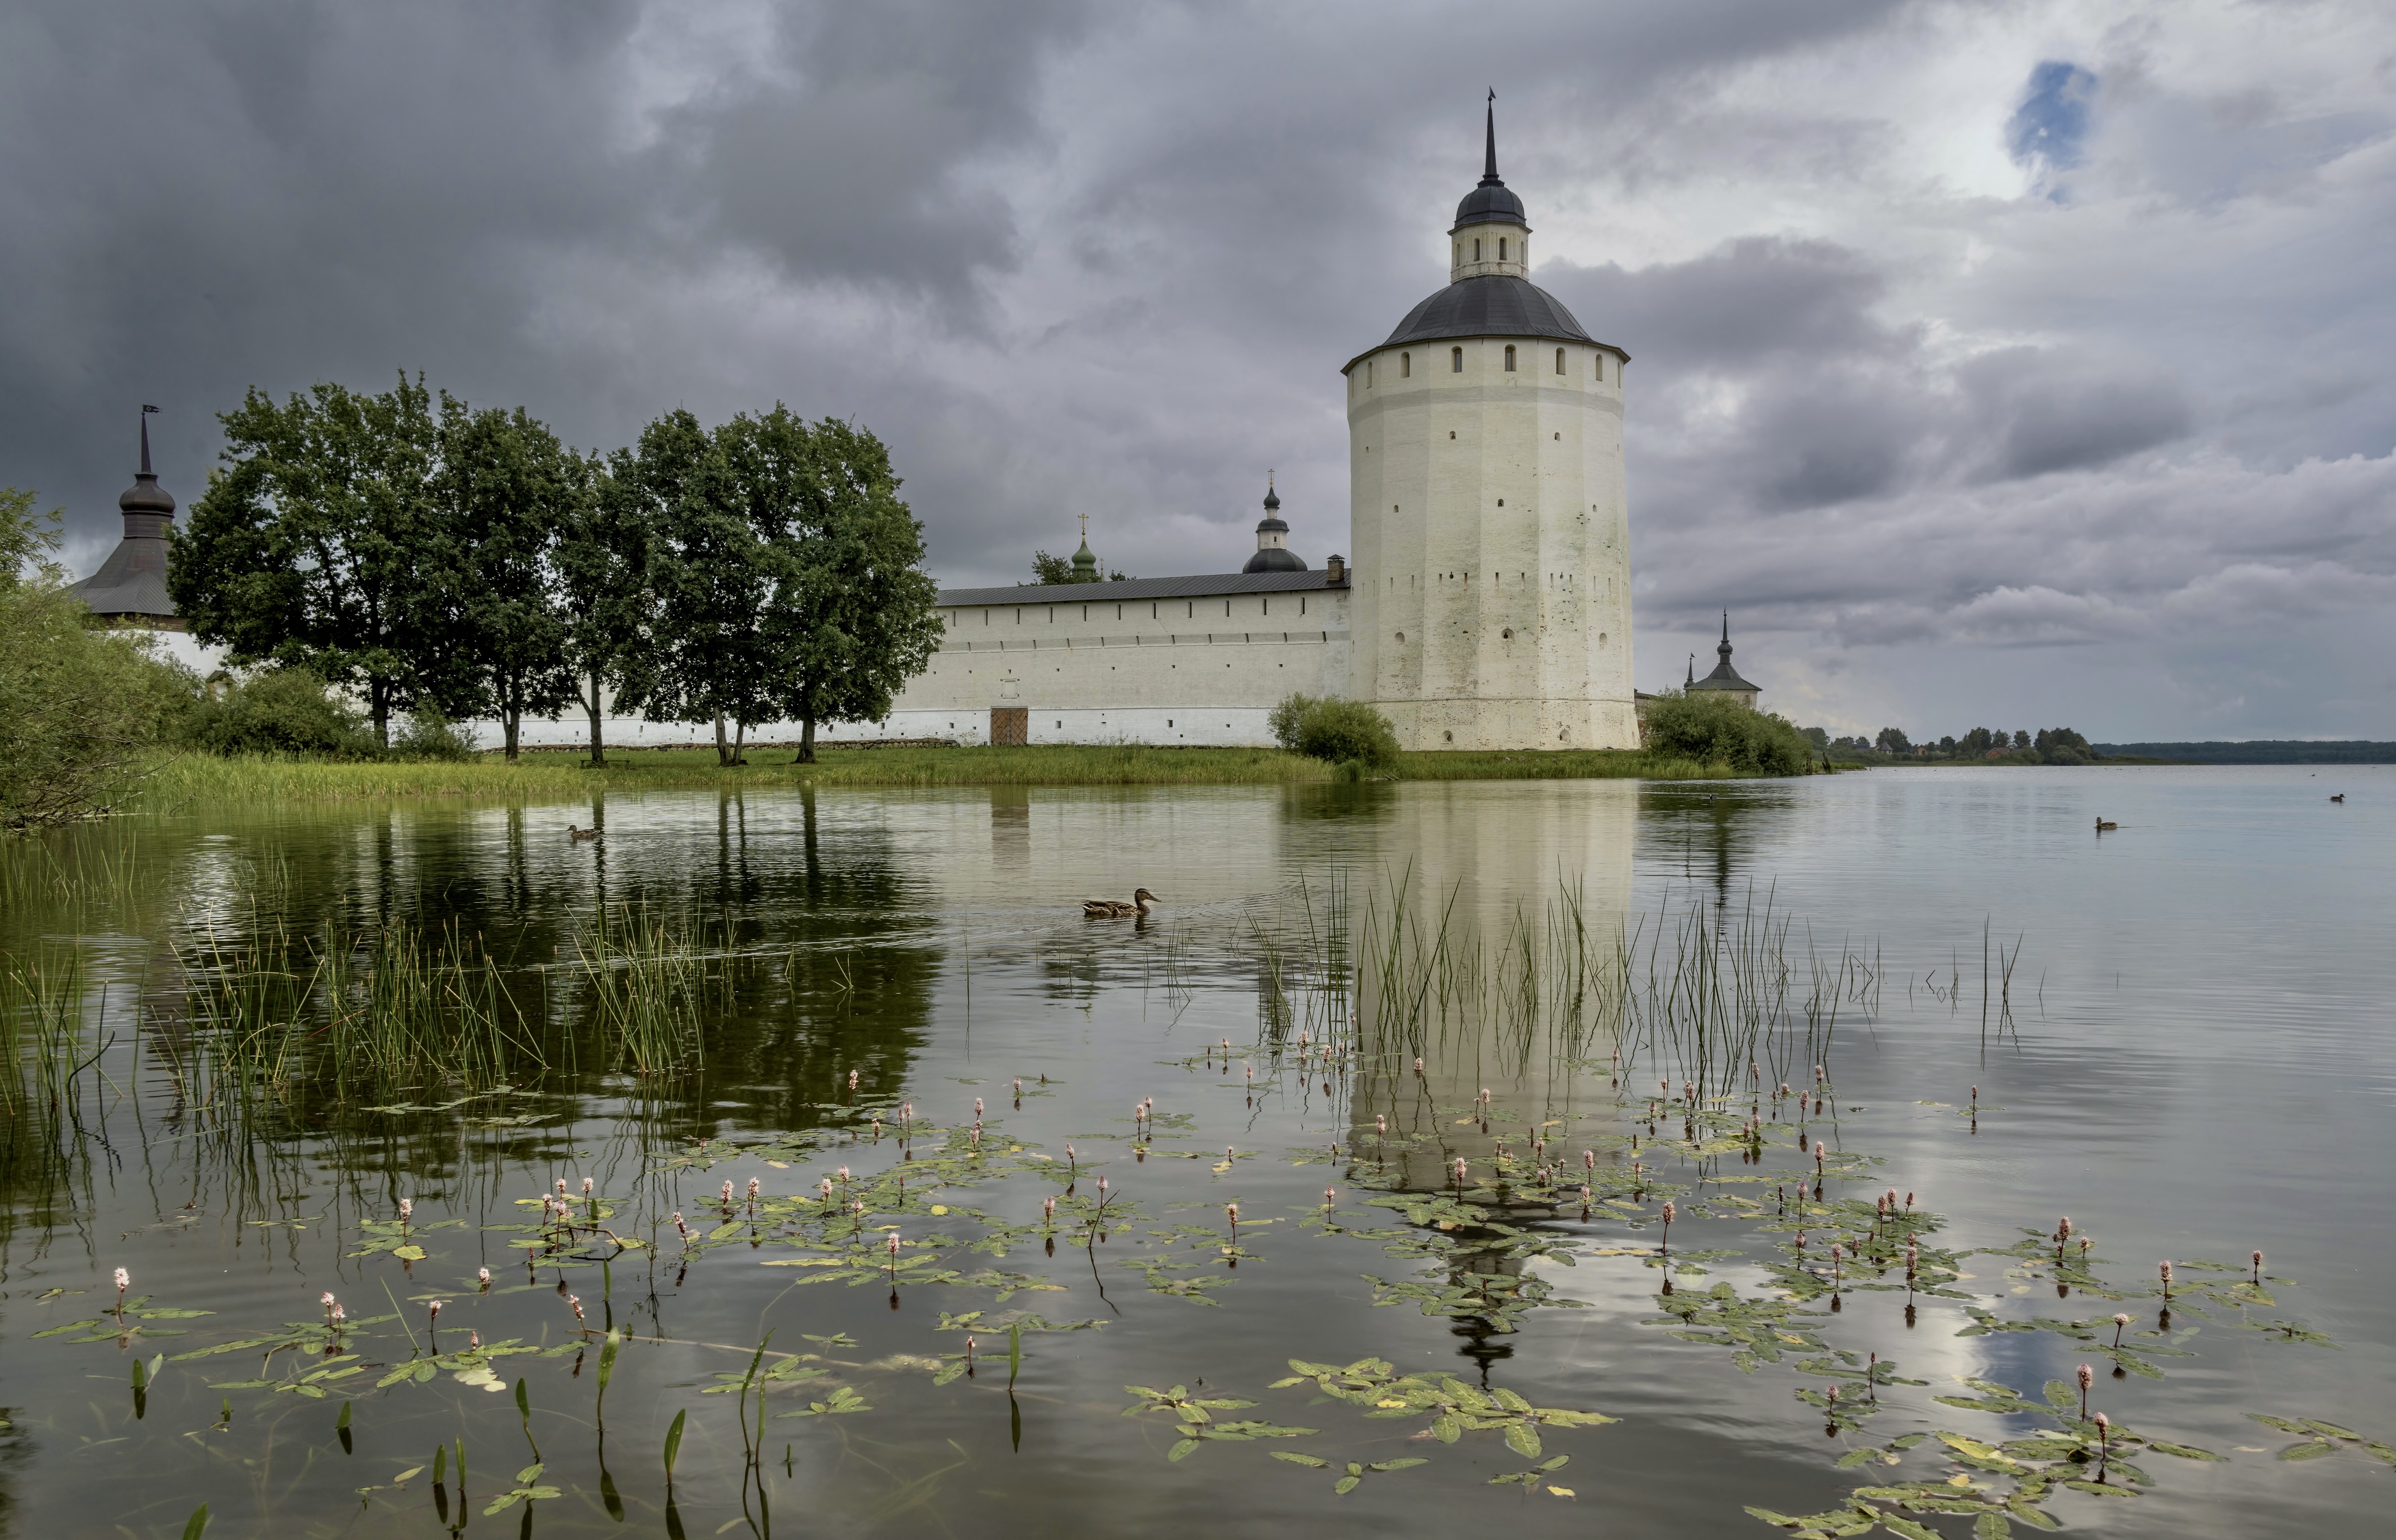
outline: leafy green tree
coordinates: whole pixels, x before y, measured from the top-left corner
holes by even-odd
[[[428,669],[442,707],[453,715],[495,717],[501,724],[506,759],[517,760],[524,716],[552,717],[577,694],[568,625],[555,561],[562,539],[592,499],[592,468],[522,408],[475,410],[444,392],[441,396],[437,466],[432,480],[432,526],[420,552],[433,590],[423,604],[442,643]]]
[[[576,697],[588,717],[591,763],[606,763],[603,720],[611,692],[619,700],[641,698],[653,673],[655,635],[652,590],[653,538],[644,517],[638,460],[631,451],[619,449],[609,458],[606,471],[566,521],[554,555],[566,658],[576,682]]]
[[[1033,574],[1032,583],[1038,585],[1052,585],[1070,584],[1078,580],[1073,571],[1070,558],[1050,554],[1044,550],[1034,551],[1032,564]]]
[[[813,763],[819,724],[883,719],[907,679],[925,670],[942,634],[936,583],[923,569],[923,529],[901,498],[885,445],[868,431],[829,418],[808,428],[779,405],[765,418],[735,419],[723,430],[743,485],[773,489],[773,498],[759,497],[754,516],[767,529],[765,546],[775,582],[765,627],[777,667],[767,689],[779,714],[799,722],[803,732],[794,763]],[[798,494],[795,508],[781,500],[792,489]],[[805,470],[792,486],[788,467]]]
[[[638,707],[652,720],[715,723],[719,763],[739,763],[748,726],[772,718],[767,681],[772,666],[763,620],[775,583],[758,528],[751,517],[753,488],[743,489],[722,443],[686,410],[677,410],[646,426],[615,476],[653,534],[649,572],[657,649],[619,702]],[[738,737],[726,744],[726,719],[739,725]]]
[[[379,745],[389,745],[391,716],[425,695],[442,644],[424,553],[436,522],[431,485],[439,452],[438,429],[423,382],[402,376],[393,391],[370,396],[322,382],[279,405],[253,387],[240,407],[221,415],[227,441],[217,471],[169,551],[167,588],[198,640],[228,647],[228,661],[237,666],[268,662],[308,668],[329,682],[360,690]]]
[[[1913,747],[1903,730],[1893,727],[1883,727],[1877,736],[1874,745],[1880,751],[1893,755],[1910,755],[1913,751]]]
[[[58,514],[36,515],[32,494],[0,487],[0,830],[17,831],[104,814],[137,789],[143,768],[143,751],[189,702],[196,685],[188,671],[154,657],[147,634],[98,628],[86,605],[69,591],[66,575],[54,560]]]

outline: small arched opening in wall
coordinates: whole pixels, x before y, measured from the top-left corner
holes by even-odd
[[[1516,347],[1510,344],[1505,347],[1504,353],[1504,368],[1506,372],[1516,372]]]
[[[1513,638],[1513,631],[1510,628],[1505,628],[1501,630],[1501,639],[1510,640]]]
[[[1554,371],[1559,377],[1566,374],[1566,358],[1565,350],[1561,347],[1555,350],[1554,364]]]
[[[1463,350],[1458,346],[1451,348],[1451,368],[1453,373],[1463,373]]]
[[[1410,378],[1410,352],[1402,352],[1400,359],[1402,378]]]

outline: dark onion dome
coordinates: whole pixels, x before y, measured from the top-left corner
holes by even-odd
[[[1269,488],[1263,506],[1266,514],[1256,526],[1259,548],[1243,567],[1243,573],[1303,572],[1309,569],[1302,558],[1285,548],[1289,525],[1279,515],[1280,500],[1271,484],[1269,471]]]
[[[1475,224],[1499,222],[1517,224],[1528,228],[1525,209],[1520,198],[1500,181],[1485,179],[1458,204],[1455,225],[1458,228]]]
[[[1493,274],[1462,278],[1449,284],[1415,307],[1383,343],[1382,348],[1432,339],[1474,337],[1519,337],[1590,344],[1595,342],[1567,309],[1553,297],[1521,276]]]

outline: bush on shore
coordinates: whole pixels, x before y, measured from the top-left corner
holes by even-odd
[[[1814,754],[1813,745],[1802,731],[1778,715],[1763,712],[1711,692],[1694,695],[1670,691],[1650,700],[1645,715],[1646,747],[1652,754],[1728,765],[1736,773],[1784,776],[1808,773]]]
[[[184,719],[180,737],[186,746],[221,756],[273,753],[299,754],[334,760],[366,760],[379,757],[380,750],[360,710],[328,690],[322,677],[303,668],[276,668],[227,684],[195,704]]]
[[[1364,703],[1329,697],[1319,698],[1294,693],[1275,707],[1269,719],[1269,728],[1282,748],[1311,758],[1336,763],[1354,763],[1365,769],[1383,770],[1394,764],[1400,752],[1393,727],[1384,715]]]
[[[19,830],[104,815],[134,790],[143,772],[144,752],[188,697],[193,683],[189,671],[156,657],[149,636],[102,628],[73,592],[55,560],[57,515],[36,515],[32,494],[0,486],[0,830]]]

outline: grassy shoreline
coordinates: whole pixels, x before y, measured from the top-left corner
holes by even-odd
[[[743,766],[721,767],[712,748],[611,750],[607,766],[593,769],[568,752],[527,754],[514,765],[494,756],[456,763],[345,763],[268,756],[166,755],[156,763],[129,812],[169,813],[189,804],[233,801],[273,803],[410,800],[427,798],[570,799],[598,791],[814,787],[1259,785],[1325,783],[1341,778],[1332,765],[1271,749],[1169,749],[1140,746],[1037,746],[1023,748],[824,748],[814,765],[794,765],[787,750],[753,750]],[[1405,753],[1390,778],[1405,780],[1609,778],[1691,779],[1728,777],[1730,770],[1632,751],[1478,752]]]

